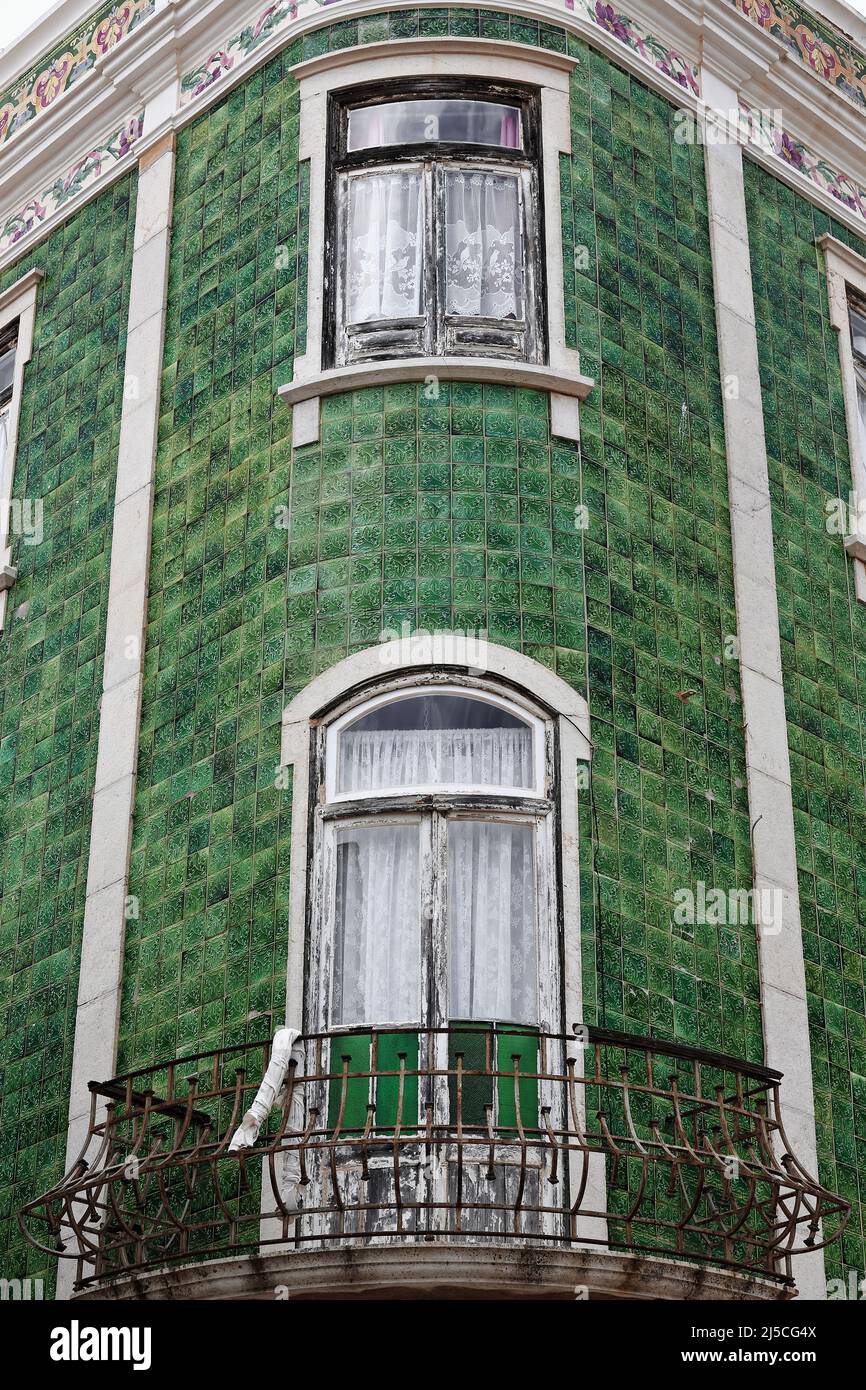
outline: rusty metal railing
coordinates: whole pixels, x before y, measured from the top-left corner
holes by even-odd
[[[290,1066],[284,1094],[252,1149],[229,1154],[229,1144],[270,1060],[269,1041],[184,1058],[92,1085],[91,1118],[81,1156],[61,1181],[18,1213],[22,1229],[32,1245],[76,1261],[79,1288],[176,1263],[286,1247],[308,1248],[413,1241],[456,1241],[597,1246],[717,1265],[791,1283],[793,1255],[837,1239],[849,1215],[848,1203],[824,1188],[793,1155],[781,1121],[778,1073],[717,1054],[589,1027],[578,1037],[548,1035],[516,1027],[469,1024],[443,1029],[372,1029],[306,1036]]]

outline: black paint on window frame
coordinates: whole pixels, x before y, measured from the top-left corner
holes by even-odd
[[[490,82],[468,77],[407,82],[401,79],[340,90],[329,95],[325,225],[323,367],[333,367],[407,356],[439,357],[472,356],[538,363],[547,361],[547,342],[540,108],[539,90],[528,86]],[[359,171],[393,170],[403,166],[423,169],[425,196],[435,202],[434,210],[425,202],[425,257],[422,287],[423,314],[417,318],[378,320],[349,334],[343,320],[343,272],[341,261],[346,175]],[[521,322],[445,314],[445,246],[444,171],[450,168],[513,172],[518,174],[522,207],[524,255],[523,276],[524,318]],[[459,142],[425,141],[409,146],[386,146],[349,152],[347,142],[349,110],[360,106],[426,98],[482,99],[520,107],[522,150]]]

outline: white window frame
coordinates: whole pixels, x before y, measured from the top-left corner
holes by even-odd
[[[363,1021],[373,1027],[397,1024],[444,1027],[452,1023],[450,1001],[450,930],[447,879],[448,828],[455,819],[527,825],[533,830],[536,991],[534,1017],[473,1020],[539,1028],[548,1033],[560,1033],[562,968],[554,837],[558,809],[549,795],[556,785],[555,722],[527,708],[527,701],[491,687],[484,677],[468,677],[462,685],[439,679],[403,680],[317,725],[316,763],[324,768],[324,795],[316,798],[311,873],[310,939],[308,948],[307,1015],[315,1031],[328,1031],[342,1027],[333,1017],[333,964],[336,939],[337,832],[346,828],[416,822],[419,827],[419,1015],[411,1019],[376,1018]],[[458,694],[482,700],[531,723],[537,778],[532,789],[462,784],[334,794],[338,742],[342,730],[367,711],[426,693]]]
[[[310,910],[310,858],[313,824],[311,809],[324,795],[324,778],[320,788],[314,750],[318,724],[344,701],[384,678],[426,680],[435,672],[465,676],[479,674],[479,653],[446,661],[434,636],[424,641],[382,643],[349,656],[312,680],[284,709],[281,751],[281,771],[291,772],[292,835],[289,874],[289,914],[287,964],[286,1025],[303,1031],[308,1015],[305,1005],[305,968]],[[531,691],[531,703],[548,711],[556,730],[559,759],[555,833],[559,865],[558,900],[562,924],[562,964],[563,1032],[583,1024],[582,1007],[578,810],[580,787],[586,785],[591,751],[589,708],[584,698],[554,673],[526,655],[490,642],[484,647],[484,680],[504,685],[514,703],[521,703],[521,692]]]
[[[866,516],[866,458],[862,447],[858,397],[858,380],[851,338],[849,301],[852,295],[866,302],[866,259],[829,234],[818,238],[818,245],[824,250],[828,282],[830,321],[837,333],[851,468],[852,492],[855,516]],[[857,599],[866,604],[866,529],[861,528],[844,537],[844,549],[853,558],[855,592]]]
[[[18,328],[12,395],[5,409],[6,415],[7,443],[0,470],[0,633],[4,629],[8,592],[17,577],[17,571],[12,564],[12,539],[10,523],[10,504],[13,497],[16,451],[24,369],[31,358],[37,288],[44,274],[40,269],[34,268],[0,294],[0,332],[17,320]]]
[[[325,793],[328,804],[423,794],[440,795],[455,792],[463,795],[537,797],[542,798],[546,795],[545,780],[545,725],[543,719],[522,702],[485,687],[431,682],[417,685],[410,684],[389,689],[351,706],[328,726]],[[531,788],[482,784],[432,784],[342,793],[337,790],[338,748],[341,733],[359,719],[386,705],[427,693],[464,696],[489,704],[525,721],[532,731],[534,782]]]
[[[551,431],[555,437],[579,440],[579,404],[596,383],[581,374],[579,353],[566,346],[564,298],[560,156],[571,152],[569,77],[577,58],[512,42],[445,36],[399,40],[332,52],[299,63],[290,69],[300,88],[300,161],[310,163],[310,207],[323,210],[327,193],[328,98],[332,91],[419,79],[472,76],[488,83],[536,87],[540,99],[542,146],[538,175],[544,210],[544,282],[547,364],[504,357],[420,356],[361,362],[333,368],[323,367],[323,337],[325,306],[325,217],[313,214],[310,223],[307,288],[307,326],[305,352],[294,359],[292,381],[280,387],[278,394],[293,411],[292,442],[295,448],[318,441],[320,434],[320,408],[322,396],[394,382],[424,381],[432,376],[445,381],[488,382],[549,392]]]

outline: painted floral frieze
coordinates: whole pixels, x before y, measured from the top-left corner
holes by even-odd
[[[40,115],[92,68],[99,57],[112,49],[132,32],[140,22],[154,12],[156,0],[116,0],[104,7],[50,56],[43,59],[11,88],[0,96],[0,145]]]
[[[242,63],[272,36],[285,30],[298,18],[329,4],[332,0],[280,0],[265,7],[253,22],[225,40],[222,46],[211,53],[200,65],[182,76],[181,103],[186,104],[194,100]],[[699,90],[697,69],[685,57],[639,26],[627,15],[600,0],[562,0],[563,8],[583,17],[609,34],[666,77],[697,94]]]
[[[826,81],[860,104],[866,106],[866,56],[845,36],[800,7],[785,0],[729,0],[740,13],[785,45],[797,59]]]
[[[7,218],[0,231],[0,255],[27,238],[54,214],[80,198],[92,185],[101,180],[121,161],[128,155],[142,133],[144,116],[142,111],[121,126],[110,138],[91,149],[37,196],[30,199],[23,207]]]
[[[850,177],[834,167],[824,158],[815,153],[810,147],[781,126],[769,126],[759,120],[752,120],[748,106],[741,105],[749,133],[749,140],[807,179],[816,187],[834,199],[849,211],[866,220],[866,190]]]
[[[681,54],[641,27],[631,18],[603,0],[566,0],[566,7],[578,13],[584,13],[590,21],[614,37],[656,70],[687,90],[699,95],[699,78],[696,66]]]
[[[225,45],[210,55],[201,66],[184,75],[181,84],[181,103],[185,104],[197,97],[233,69],[236,63],[241,62],[275,34],[282,31],[298,17],[299,11],[314,10],[319,7],[319,0],[304,4],[304,0],[282,0],[264,8],[254,21],[226,40]]]

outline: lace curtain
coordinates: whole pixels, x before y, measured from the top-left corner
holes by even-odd
[[[534,832],[529,825],[455,820],[448,825],[448,884],[450,992],[449,1012],[452,1019],[504,1020],[525,1023],[537,1022],[537,970],[535,932]]]
[[[2,479],[8,446],[8,428],[9,404],[0,408],[0,479]]]
[[[349,729],[340,736],[338,785],[341,792],[362,792],[401,787],[453,785],[531,788],[534,780],[532,734],[530,728],[495,728],[392,730],[353,732]]]
[[[446,178],[446,307],[449,314],[505,319],[523,319],[521,274],[523,255],[520,220],[518,179],[514,176],[474,171],[450,171]]]
[[[860,451],[862,468],[866,469],[866,370],[856,369],[857,385],[857,396],[860,431]]]
[[[349,179],[346,277],[347,281],[347,323],[358,324],[373,320],[418,316],[422,313],[421,288],[423,264],[423,200],[420,172],[379,172]]]
[[[336,923],[333,974],[333,1018],[336,1025],[417,1021],[420,1004],[420,930],[419,825],[415,824],[365,826],[339,831],[337,844]]]
[[[450,1015],[454,1019],[505,1020],[529,1024],[537,1021],[537,974],[535,920],[534,830],[529,825],[452,820],[448,832],[448,883]],[[333,1020],[339,1026],[419,1021],[420,1001],[420,931],[419,824],[415,824],[369,825],[339,831],[337,843],[336,921],[333,973]]]

